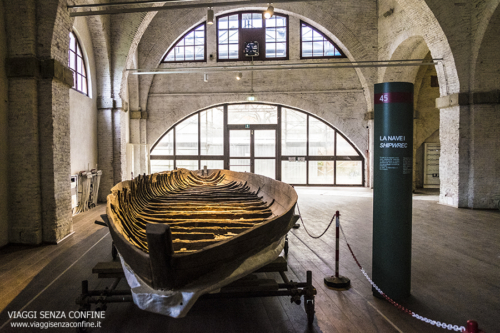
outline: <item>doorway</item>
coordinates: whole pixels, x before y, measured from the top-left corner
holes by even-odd
[[[229,170],[244,172],[250,172],[260,174],[276,180],[277,151],[276,146],[276,129],[258,129],[257,124],[246,129],[232,129],[229,125]]]

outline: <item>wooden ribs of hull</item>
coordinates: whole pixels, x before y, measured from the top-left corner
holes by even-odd
[[[291,226],[290,223],[297,194],[292,189],[294,200],[287,211],[279,214],[274,213],[275,200],[270,198],[265,202],[259,188],[246,182],[225,179],[227,174],[238,174],[222,170],[214,173],[208,177],[201,177],[186,170],[181,170],[139,177],[123,186],[117,186],[108,198],[108,214],[111,233],[120,254],[128,254],[123,258],[142,279],[156,288],[177,288],[208,272],[213,271],[256,253],[271,243],[281,239]],[[128,246],[136,249],[122,249]],[[149,265],[144,263],[146,257]]]

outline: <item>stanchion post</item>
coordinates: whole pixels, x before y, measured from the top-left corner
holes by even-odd
[[[339,275],[339,237],[340,221],[339,219],[340,215],[339,211],[336,211],[336,240],[335,263],[335,274],[336,275],[324,278],[324,283],[329,287],[337,289],[342,289],[347,290],[350,286],[350,279],[346,277]]]

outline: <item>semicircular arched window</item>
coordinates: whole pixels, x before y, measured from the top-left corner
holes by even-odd
[[[334,43],[327,37],[316,29],[309,25],[301,21],[301,59],[320,58],[346,58],[346,57],[339,47]]]
[[[167,53],[161,62],[201,62],[206,61],[206,23],[204,22],[186,33]]]
[[[86,65],[83,56],[83,52],[77,37],[73,32],[70,32],[70,43],[68,53],[68,67],[73,71],[74,75],[73,74],[74,81],[73,88],[78,91],[88,96],[88,86]]]
[[[181,168],[193,170],[207,169],[227,169],[235,171],[255,173],[296,185],[341,185],[362,186],[364,182],[365,159],[356,147],[338,130],[310,113],[278,105],[258,103],[240,103],[236,104],[225,104],[196,112],[183,119],[167,130],[151,149],[150,158],[151,173]]]

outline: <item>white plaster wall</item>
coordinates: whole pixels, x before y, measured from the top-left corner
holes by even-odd
[[[8,105],[7,101],[8,95],[8,80],[5,71],[5,59],[7,56],[7,47],[5,27],[3,2],[0,2],[0,247],[6,245],[8,241],[8,176],[7,172],[8,166],[8,139],[7,135],[8,131]]]
[[[97,94],[95,81],[96,77],[95,62],[92,42],[86,20],[85,18],[76,18],[74,24],[74,30],[78,37],[81,45],[84,50],[87,69],[90,74],[89,87],[90,94],[87,96],[73,89],[70,89],[70,129],[71,137],[70,141],[71,149],[71,174],[75,174],[83,170],[95,168],[98,156],[97,151],[97,109],[96,98]]]

